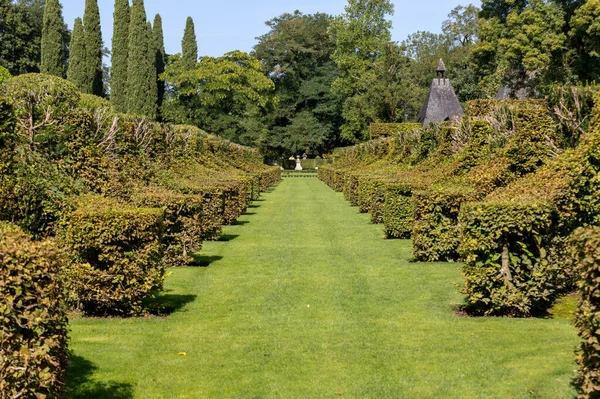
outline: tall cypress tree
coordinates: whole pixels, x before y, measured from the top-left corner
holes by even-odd
[[[127,98],[127,109],[128,113],[147,116],[152,119],[156,119],[156,95],[152,95],[156,90],[156,74],[154,64],[155,59],[154,47],[150,45],[151,31],[146,20],[146,14],[143,0],[133,0],[130,17],[128,51]]]
[[[148,80],[147,85],[148,89],[147,94],[147,105],[148,113],[146,114],[154,120],[158,120],[158,87],[156,61],[156,49],[157,47],[154,41],[154,31],[151,23],[147,22],[146,38],[148,49],[148,56],[147,69],[144,73]]]
[[[156,14],[154,21],[153,32],[153,43],[155,47],[155,65],[157,76],[157,96],[158,118],[160,121],[160,113],[165,91],[165,81],[159,78],[159,77],[165,70],[166,57],[163,31],[161,14]]]
[[[129,0],[115,0],[114,19],[111,60],[112,64],[111,71],[111,86],[110,95],[111,101],[115,109],[119,112],[127,112],[127,97],[126,92],[128,68],[128,50],[129,34],[130,12]]]
[[[86,80],[85,47],[84,36],[84,28],[81,18],[76,18],[75,21],[70,44],[70,55],[67,73],[67,79],[73,83],[81,90],[85,92]]]
[[[41,63],[40,68],[43,73],[64,77],[66,72],[67,46],[64,35],[65,24],[62,14],[62,6],[58,0],[47,0],[44,9],[41,46]]]
[[[194,23],[192,17],[187,17],[186,25],[182,42],[182,58],[186,69],[194,69],[195,66],[198,60],[198,49],[196,36],[195,31]]]
[[[100,20],[100,15],[97,0],[86,0],[83,20],[85,43],[86,86],[84,92],[100,96],[104,96],[102,61],[102,53],[103,45]]]

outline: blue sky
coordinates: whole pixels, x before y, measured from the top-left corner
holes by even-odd
[[[147,16],[149,20],[153,20],[156,13],[160,13],[163,19],[166,49],[169,54],[180,52],[181,42],[186,19],[188,15],[194,19],[200,55],[219,56],[229,51],[238,50],[249,52],[256,43],[255,38],[267,32],[264,22],[285,12],[292,12],[297,9],[307,14],[322,12],[334,15],[342,13],[347,0],[223,0],[219,1],[195,0],[145,0]],[[446,19],[447,14],[457,5],[480,4],[480,0],[394,0],[396,14],[392,17],[393,25],[393,40],[402,41],[411,33],[421,30],[439,32],[442,21]],[[102,22],[102,27],[105,45],[110,49],[111,45],[114,0],[99,0]],[[74,19],[83,15],[85,0],[61,0],[65,20],[71,29]]]

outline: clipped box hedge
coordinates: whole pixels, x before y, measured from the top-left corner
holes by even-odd
[[[571,241],[571,260],[575,267],[576,274],[579,279],[578,284],[580,296],[575,323],[582,341],[578,352],[577,361],[579,365],[575,384],[578,389],[580,398],[596,398],[600,396],[600,270],[600,227],[578,229],[573,235]]]
[[[459,259],[458,247],[460,232],[458,218],[460,207],[464,202],[481,200],[489,193],[535,171],[550,159],[548,140],[552,139],[557,140],[556,126],[549,114],[544,100],[508,101],[478,100],[469,103],[469,112],[483,119],[471,119],[470,125],[473,136],[463,151],[455,158],[453,174],[462,178],[446,178],[418,193],[418,203],[413,234],[415,255],[418,260],[427,261],[447,260],[454,261]],[[503,136],[508,131],[506,126],[498,127],[497,123],[504,116],[513,129],[509,136]]]
[[[568,280],[572,273],[565,265],[564,257],[558,256],[563,250],[564,243],[575,229],[581,226],[598,224],[600,220],[600,126],[596,125],[583,138],[578,147],[565,152],[534,173],[490,194],[485,203],[470,204],[461,211],[460,220],[463,231],[460,251],[465,260],[464,272],[467,278],[463,291],[467,296],[467,305],[482,313],[509,314],[526,316],[547,308],[561,291],[573,282]],[[493,274],[502,269],[502,255],[507,253],[509,258],[508,271],[513,275],[521,276],[523,284],[513,284]],[[508,292],[514,290],[512,295],[495,295],[494,292]],[[496,282],[492,290],[489,285],[490,280]]]
[[[60,268],[59,257],[54,244],[50,241],[32,242],[27,235],[14,226],[0,222],[0,396],[4,398],[61,398],[64,387],[68,353],[68,323],[62,281],[59,277]]]
[[[186,266],[194,261],[191,255],[200,251],[205,236],[211,235],[214,228],[210,223],[205,223],[204,209],[205,197],[201,195],[183,194],[159,187],[149,187],[138,191],[131,199],[132,204],[142,207],[153,208],[164,208],[165,232],[162,240],[164,251],[163,264],[168,267]]]
[[[563,265],[556,262],[553,255],[557,248],[552,236],[557,213],[550,202],[511,202],[472,202],[463,204],[460,217],[462,226],[460,252],[464,258],[463,274],[466,279],[461,292],[465,295],[467,310],[473,314],[490,315],[529,316],[543,313],[562,292],[569,283],[570,272]]]
[[[414,217],[415,207],[412,195],[412,189],[411,185],[403,184],[388,184],[385,188],[384,201],[383,220],[386,237],[391,238],[397,238],[406,239],[410,238],[414,225]]]
[[[159,208],[136,208],[102,197],[89,195],[76,200],[76,209],[65,216],[61,222],[60,241],[67,251],[67,261],[64,268],[64,274],[70,302],[88,315],[108,315],[129,316],[141,314],[144,310],[143,302],[162,288],[164,273],[162,242],[165,229],[164,210]]]

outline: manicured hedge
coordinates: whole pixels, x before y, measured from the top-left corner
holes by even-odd
[[[415,257],[419,260],[426,261],[449,260],[453,261],[458,259],[459,230],[458,217],[461,204],[467,201],[481,200],[492,191],[536,170],[550,159],[550,140],[558,141],[555,123],[550,116],[544,101],[537,100],[519,101],[501,101],[481,100],[468,103],[468,112],[485,118],[480,120],[474,119],[470,120],[471,139],[464,149],[456,158],[452,174],[464,176],[459,179],[453,178],[440,180],[418,194],[418,212],[415,216],[415,227],[413,233]],[[504,126],[498,126],[499,121],[508,121],[509,130]]]
[[[553,261],[552,253],[556,250],[553,240],[553,228],[556,217],[552,204],[545,202],[518,202],[508,201],[500,203],[475,202],[463,204],[460,215],[462,230],[460,240],[460,252],[464,258],[465,265],[463,271],[465,282],[462,291],[466,298],[467,310],[473,314],[494,315],[529,316],[542,313],[548,308],[568,284],[569,271],[564,266]]]
[[[536,172],[516,181],[505,188],[497,190],[488,196],[485,203],[474,203],[463,209],[460,218],[463,231],[461,252],[466,260],[464,269],[467,279],[463,290],[467,295],[467,306],[483,313],[529,315],[542,310],[551,305],[553,299],[572,283],[569,279],[573,272],[566,268],[564,258],[557,255],[563,252],[564,243],[575,229],[581,226],[598,224],[600,220],[600,127],[597,123],[584,136],[578,147],[566,151]],[[492,278],[495,272],[502,268],[502,254],[508,253],[510,260],[507,271],[520,277],[524,284],[513,284],[498,277]],[[514,290],[512,295],[496,295],[495,292],[508,292]],[[490,288],[490,280],[495,281],[495,286]]]
[[[600,270],[600,227],[580,229],[575,232],[571,241],[571,258],[579,279],[578,284],[580,297],[575,324],[582,340],[577,358],[579,367],[577,377],[575,382],[578,389],[580,398],[596,398],[600,396]]]
[[[153,122],[141,117],[116,113],[105,99],[81,93],[69,82],[53,76],[30,74],[11,78],[0,87],[0,219],[14,222],[36,237],[51,237],[58,233],[67,250],[70,300],[87,313],[129,315],[141,313],[143,300],[161,287],[164,266],[184,265],[190,261],[190,254],[199,250],[203,239],[218,239],[223,224],[232,224],[263,191],[280,181],[280,168],[265,166],[258,151],[222,140],[195,127],[167,125]],[[77,197],[83,198],[73,211],[68,205]]]
[[[59,277],[60,266],[58,254],[54,244],[49,241],[39,242],[32,242],[28,236],[15,226],[0,222],[0,396],[4,398],[61,398],[64,386],[68,351],[67,320],[62,281]]]
[[[60,242],[68,252],[64,272],[69,301],[88,315],[112,315],[129,316],[143,313],[143,301],[150,297],[163,287],[164,265],[162,261],[162,241],[165,228],[164,210],[157,208],[134,208],[103,197],[95,196],[86,196],[77,199],[74,211],[66,215],[61,222]]]
[[[414,225],[414,217],[415,207],[412,195],[412,186],[404,184],[389,184],[385,186],[383,220],[385,233],[388,238],[399,238],[406,239],[410,238]]]
[[[163,262],[165,266],[175,267],[188,265],[194,261],[191,255],[200,251],[205,237],[213,234],[214,225],[209,222],[205,224],[205,219],[210,221],[210,217],[205,217],[204,211],[205,199],[204,195],[184,194],[179,193],[160,187],[155,186],[141,189],[133,196],[131,202],[137,206],[153,208],[164,208],[165,232],[162,241],[164,252]]]

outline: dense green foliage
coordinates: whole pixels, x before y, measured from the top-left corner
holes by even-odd
[[[62,15],[62,6],[58,0],[47,0],[44,7],[44,11],[41,41],[41,55],[40,72],[62,77],[66,74],[68,55],[68,41],[64,36],[65,24]]]
[[[127,74],[127,85],[126,89],[127,101],[127,111],[128,113],[147,117],[154,121],[157,116],[157,85],[155,65],[155,55],[154,46],[152,43],[152,32],[148,26],[144,4],[143,0],[134,0],[131,8],[129,29],[128,54],[127,61],[128,65]]]
[[[1,84],[5,81],[11,77],[11,75],[9,71],[5,68],[0,66],[0,84]]]
[[[75,18],[74,27],[71,35],[69,63],[67,73],[67,79],[75,85],[79,90],[84,91],[86,87],[86,65],[85,61],[86,57],[84,30],[83,23],[81,18]]]
[[[160,14],[155,15],[152,32],[153,34],[152,39],[152,43],[155,49],[155,65],[157,84],[157,109],[159,113],[157,120],[161,121],[162,119],[160,115],[165,94],[165,83],[160,76],[164,73],[167,59],[165,48],[162,21]]]
[[[98,5],[98,0],[86,0],[83,21],[84,28],[85,68],[85,85],[82,92],[99,96],[104,96],[103,71],[102,66],[103,44],[100,20],[100,15]]]
[[[119,315],[123,316],[140,314],[143,309],[143,300],[154,294],[162,288],[164,273],[164,266],[161,262],[161,237],[164,230],[163,211],[159,208],[133,208],[102,197],[88,196],[76,200],[76,210],[65,214],[60,230],[59,241],[69,254],[64,270],[68,299],[74,306],[87,314],[100,315]]]
[[[0,44],[0,65],[8,69],[12,75],[33,72],[39,72],[41,56],[41,42],[44,6],[43,0],[20,0],[16,1],[2,0],[0,4]],[[65,29],[64,34],[68,33]]]
[[[7,398],[61,398],[64,390],[65,377],[67,364],[67,320],[62,281],[59,277],[60,267],[58,252],[54,244],[49,241],[39,242],[32,242],[28,236],[15,226],[0,221],[0,393]]]
[[[182,41],[182,61],[185,69],[190,70],[195,68],[198,61],[198,47],[197,40],[195,32],[194,22],[192,18],[188,17],[186,21],[186,24]]]
[[[123,112],[127,112],[127,88],[128,70],[129,36],[130,12],[129,0],[115,0],[115,7],[113,17],[113,31],[111,60],[112,64],[111,73],[110,100],[116,111]]]
[[[31,74],[13,78],[1,86],[2,134],[0,138],[0,165],[3,173],[0,182],[0,219],[14,222],[38,237],[57,235],[66,251],[65,283],[70,303],[90,315],[132,315],[142,313],[144,300],[161,288],[165,266],[181,266],[195,262],[191,255],[200,249],[204,240],[218,238],[223,224],[232,224],[259,194],[279,180],[279,168],[264,167],[255,151],[218,140],[193,127],[156,124],[143,117],[117,114],[106,100],[79,92],[70,82],[52,76]]]
[[[325,14],[305,15],[297,11],[293,14],[284,14],[267,22],[270,31],[259,38],[253,54],[263,63],[264,73],[275,83],[275,94],[280,101],[267,116],[268,134],[259,140],[264,152],[276,158],[282,155],[299,154],[306,153],[313,156],[319,155],[340,144],[339,137],[339,129],[341,122],[341,97],[331,92],[331,87],[337,75],[337,67],[331,57],[335,48],[335,43],[328,33],[332,18]]]
[[[212,132],[219,132],[219,136],[245,145],[254,145],[258,143],[263,128],[257,118],[271,109],[276,102],[273,95],[274,85],[272,81],[263,75],[261,62],[244,52],[235,51],[218,58],[204,57],[190,70],[182,58],[174,56],[163,75],[169,87],[174,88],[170,99],[165,103],[163,117],[167,121],[192,124]]]
[[[596,398],[600,392],[600,335],[597,328],[600,315],[600,303],[598,293],[598,287],[600,268],[600,255],[598,251],[600,244],[600,227],[585,229],[579,229],[574,233],[571,243],[570,259],[579,279],[580,300],[575,323],[582,339],[581,346],[577,359],[579,365],[578,376],[576,383],[580,393],[579,398]]]

